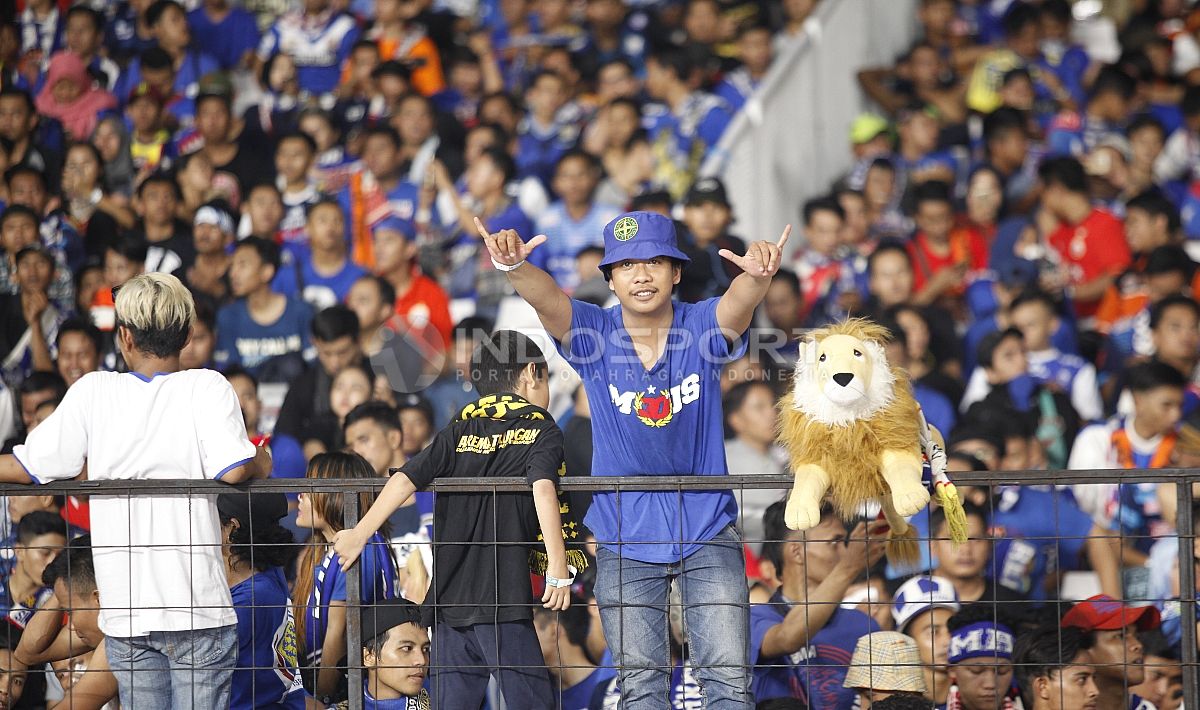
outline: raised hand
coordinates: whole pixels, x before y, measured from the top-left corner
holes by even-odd
[[[722,249],[717,253],[722,257],[741,268],[744,273],[756,278],[772,278],[780,268],[782,256],[782,250],[790,235],[792,225],[788,224],[784,229],[778,242],[759,241],[751,243],[748,247],[745,255],[739,256],[727,249]]]
[[[515,230],[506,229],[496,233],[490,233],[477,216],[474,220],[477,229],[492,259],[496,262],[505,266],[515,266],[526,260],[535,248],[544,243],[548,238],[544,235],[537,235],[528,242],[524,242]]]

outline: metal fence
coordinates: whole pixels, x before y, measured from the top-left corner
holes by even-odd
[[[1059,486],[1081,484],[1175,483],[1181,637],[1181,662],[1184,696],[1191,705],[1198,696],[1196,585],[1195,565],[1200,562],[1194,555],[1193,484],[1200,481],[1200,470],[1188,469],[989,472],[961,472],[952,475],[959,486]],[[386,481],[285,479],[273,479],[235,487],[212,481],[61,482],[39,487],[0,485],[0,496],[58,495],[139,497],[148,496],[210,496],[231,491],[341,494],[345,528],[355,526],[362,513],[359,493],[379,491]],[[782,498],[793,482],[789,475],[755,475],[719,476],[565,477],[559,485],[566,494],[587,492],[670,491],[725,490],[746,491],[778,489]],[[528,483],[522,478],[446,478],[437,480],[431,490],[441,494],[501,494],[529,491]],[[347,670],[363,669],[361,617],[356,613],[346,614]],[[347,610],[362,608],[359,575],[350,573],[347,577]],[[349,708],[362,708],[362,675],[349,671]],[[1057,516],[1057,508],[1045,514]]]

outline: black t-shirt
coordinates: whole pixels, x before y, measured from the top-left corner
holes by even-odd
[[[152,241],[147,238],[144,229],[137,234],[147,245],[147,253],[145,267],[145,271],[172,274],[186,274],[186,269],[192,265],[195,259],[195,249],[190,226],[184,221],[177,219],[173,221],[173,234],[165,240]]]
[[[437,493],[434,514],[434,579],[430,602],[436,615],[434,622],[459,627],[482,623],[490,624],[531,619],[533,599],[529,563],[530,551],[540,550],[539,527],[531,493]],[[464,410],[468,415],[453,422],[437,434],[431,444],[400,468],[420,490],[438,478],[463,478],[524,477],[531,487],[538,480],[557,481],[563,462],[563,436],[550,414],[514,394],[485,396]]]

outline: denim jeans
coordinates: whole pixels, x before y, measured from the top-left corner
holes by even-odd
[[[458,628],[443,624],[435,625],[430,676],[433,706],[441,710],[476,709],[482,707],[491,677],[495,677],[506,706],[510,710],[553,710],[558,706],[557,693],[546,668],[537,633],[531,621],[516,621],[494,624],[479,624]]]
[[[668,564],[648,563],[626,558],[602,546],[598,552],[595,592],[605,636],[619,670],[620,710],[662,710],[667,701],[671,674],[668,616],[668,594],[672,577],[680,587],[690,661],[701,690],[704,710],[725,710],[752,708],[754,704],[750,690],[748,593],[741,539],[732,524],[690,556]]]
[[[196,708],[225,708],[229,706],[233,672],[237,664],[237,625],[189,631],[151,632],[147,637],[106,637],[106,652],[111,671],[117,680],[121,705],[126,710],[180,710]]]

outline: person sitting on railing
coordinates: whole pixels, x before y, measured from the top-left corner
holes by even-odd
[[[156,273],[138,275],[124,284],[116,298],[117,343],[131,372],[89,372],[71,387],[59,408],[8,456],[0,457],[0,481],[29,484],[76,478],[86,469],[88,479],[98,482],[132,480],[217,480],[231,484],[265,476],[272,470],[269,451],[248,442],[236,395],[221,374],[206,370],[180,371],[179,353],[189,336],[195,316],[194,299],[176,277]],[[158,707],[190,701],[200,708],[227,705],[236,650],[236,620],[220,554],[221,536],[213,498],[178,494],[166,497],[93,495],[90,500],[97,584],[103,603],[99,616],[124,705]],[[154,685],[131,682],[133,677],[158,677]],[[133,580],[151,580],[156,584],[133,587]]]
[[[397,598],[383,601],[373,606],[364,608],[361,613],[361,627],[365,676],[363,687],[363,707],[372,710],[428,710],[432,707],[428,692],[423,686],[428,675],[430,658],[430,641],[419,607],[406,599]],[[336,706],[337,710],[348,710],[351,704],[347,701]],[[451,704],[437,707],[456,707]]]
[[[332,546],[335,536],[345,528],[342,493],[308,491],[300,493],[296,521],[299,527],[313,530],[313,536],[299,558],[293,592],[297,645],[301,654],[301,669],[306,689],[321,702],[334,702],[345,698],[346,688],[347,617],[349,605],[347,567]],[[386,521],[362,543],[367,550],[358,571],[363,605],[397,596],[395,561],[388,543],[389,530]],[[376,475],[369,463],[358,455],[339,451],[315,455],[309,465],[306,479],[325,480],[358,480],[365,484]],[[374,500],[374,495],[364,490],[358,495],[360,507],[368,507]]]
[[[222,549],[235,612],[238,617],[238,649],[237,668],[234,672],[230,707],[235,709],[268,708],[279,710],[303,710],[306,699],[299,673],[294,620],[290,606],[285,569],[290,566],[295,556],[292,533],[278,523],[288,512],[288,501],[282,493],[238,493],[222,493],[217,500],[224,541]]]
[[[354,563],[365,544],[396,510],[435,479],[522,476],[529,482],[534,495],[442,492],[436,497],[434,526],[437,531],[431,599],[434,616],[433,702],[439,707],[477,708],[484,700],[490,675],[495,677],[507,707],[544,710],[558,707],[532,620],[533,597],[529,574],[539,551],[529,543],[544,538],[546,589],[541,599],[546,609],[561,610],[570,606],[570,590],[576,570],[568,566],[556,486],[563,463],[563,436],[545,407],[549,400],[547,364],[535,341],[517,331],[501,330],[482,341],[472,358],[472,368],[481,399],[463,409],[458,419],[437,434],[433,442],[391,477],[377,500],[355,528],[337,534],[334,547],[344,570]]]
[[[1152,606],[1133,607],[1106,595],[1097,595],[1075,605],[1063,616],[1061,624],[1064,630],[1072,627],[1084,631],[1084,642],[1089,650],[1090,661],[1095,664],[1095,683],[1100,692],[1095,710],[1150,710],[1154,707],[1130,690],[1140,684],[1145,680],[1144,650],[1137,633],[1160,627],[1160,613]]]

